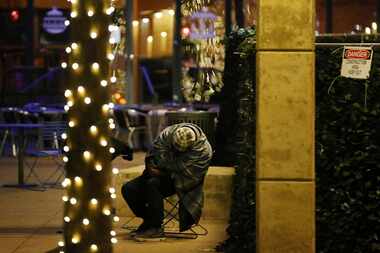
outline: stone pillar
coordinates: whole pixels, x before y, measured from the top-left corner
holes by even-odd
[[[314,83],[315,61],[314,44],[315,4],[313,0],[302,0],[289,2],[281,0],[258,0],[257,51],[257,131],[256,139],[257,175],[257,253],[315,253],[315,203],[314,158],[314,117],[315,106]]]

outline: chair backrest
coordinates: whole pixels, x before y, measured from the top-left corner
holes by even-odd
[[[58,121],[52,121],[50,122],[44,122],[43,125],[41,134],[42,140],[44,144],[43,144],[45,148],[46,148],[48,144],[50,148],[58,149],[60,148],[60,144],[59,140],[62,133],[66,131],[67,126],[66,122]]]

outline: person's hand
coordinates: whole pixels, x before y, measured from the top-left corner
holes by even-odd
[[[152,168],[147,168],[149,175],[154,176],[159,176],[161,175],[161,171],[158,169],[154,168],[150,167]]]

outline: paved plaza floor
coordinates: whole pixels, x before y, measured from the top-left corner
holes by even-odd
[[[62,216],[63,204],[61,198],[63,194],[63,190],[50,188],[44,191],[38,191],[38,188],[23,189],[19,188],[0,187],[0,253],[37,253],[54,252],[58,241],[62,239]],[[208,236],[202,236],[197,239],[179,239],[169,238],[162,242],[146,242],[142,243],[127,239],[127,231],[121,228],[126,219],[122,217],[115,229],[118,233],[118,239],[119,243],[115,246],[114,252],[119,253],[182,253],[213,252],[216,245],[226,237],[225,230],[227,221],[205,220],[201,222],[209,231]],[[17,183],[17,159],[9,157],[0,157],[0,185]],[[144,157],[144,153],[136,153],[133,162],[125,161],[119,158],[114,161],[114,165],[119,168],[125,168],[143,164]],[[54,164],[52,160],[42,159],[38,166],[38,175],[42,177],[46,176],[49,172]]]

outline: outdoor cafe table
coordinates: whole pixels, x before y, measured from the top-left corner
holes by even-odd
[[[14,185],[2,185],[5,187],[19,187],[24,188],[22,187],[34,186],[32,185],[25,184],[24,179],[24,160],[25,150],[27,143],[27,135],[34,131],[38,130],[38,129],[43,127],[43,124],[33,124],[15,123],[13,124],[0,124],[0,129],[8,129],[16,134],[17,143],[16,141],[17,149],[18,172],[18,183]]]

